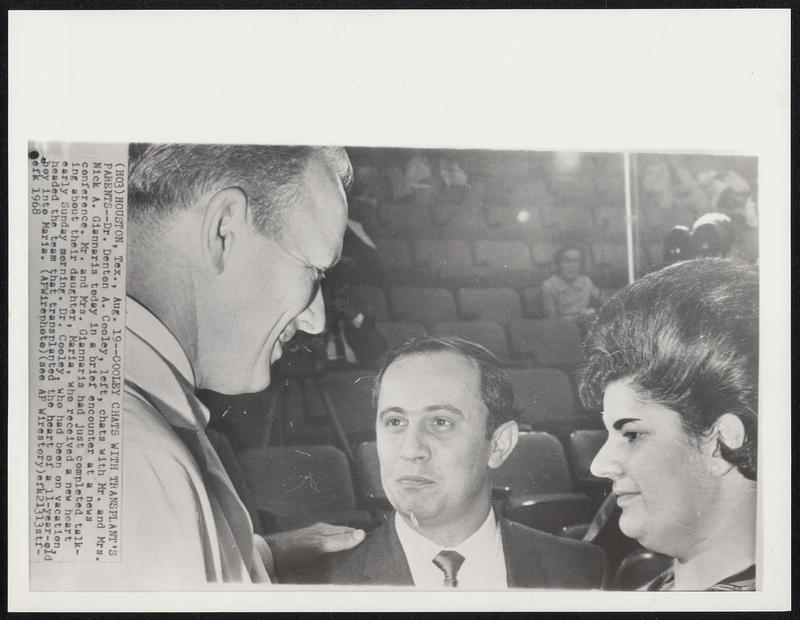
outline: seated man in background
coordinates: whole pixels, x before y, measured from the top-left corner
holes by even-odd
[[[479,345],[458,339],[428,337],[410,340],[387,356],[376,378],[377,411],[376,430],[382,485],[396,512],[356,548],[325,557],[319,580],[337,584],[402,585],[430,588],[451,587],[478,589],[531,588],[599,588],[604,581],[604,554],[597,546],[559,538],[497,517],[492,506],[492,472],[506,460],[517,443],[518,429],[513,410],[513,390],[494,355]]]
[[[346,368],[356,366],[365,366],[374,367],[382,354],[387,350],[387,339],[377,330],[374,311],[370,306],[355,304],[350,294],[353,284],[358,282],[357,268],[350,261],[343,258],[327,275],[322,284],[322,290],[325,301],[326,313],[326,349],[330,367]]]
[[[572,317],[584,319],[593,315],[602,302],[601,293],[588,276],[582,273],[584,265],[584,254],[580,246],[574,245],[565,245],[558,249],[554,256],[555,273],[542,283],[542,288],[545,313],[548,318],[565,317]]]

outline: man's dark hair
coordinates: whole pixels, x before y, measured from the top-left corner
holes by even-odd
[[[516,419],[517,414],[513,406],[513,388],[505,371],[501,368],[497,357],[481,345],[462,339],[451,337],[437,337],[430,336],[411,338],[393,350],[389,351],[382,359],[373,387],[373,402],[376,407],[383,376],[390,365],[400,359],[414,355],[441,352],[449,352],[459,355],[472,362],[480,373],[480,390],[482,399],[488,410],[487,423],[487,438],[491,437],[494,430],[504,423]]]
[[[646,276],[617,293],[602,308],[584,343],[584,353],[588,361],[581,379],[580,396],[586,407],[600,409],[607,385],[625,379],[641,398],[667,407],[680,415],[685,429],[694,436],[701,437],[710,431],[720,416],[729,412],[740,418],[746,431],[742,447],[733,449],[719,442],[720,454],[748,479],[755,480],[757,475],[757,434],[759,343],[758,272],[752,265],[721,259],[697,259],[675,264]]]
[[[129,144],[129,170],[128,201],[129,217],[136,222],[153,221],[173,214],[178,210],[187,208],[206,193],[230,187],[236,187],[243,191],[252,205],[253,223],[259,232],[276,237],[281,231],[286,209],[294,203],[302,187],[302,177],[311,159],[318,156],[337,173],[346,188],[352,180],[352,170],[344,149],[333,147],[191,144],[135,144]]]

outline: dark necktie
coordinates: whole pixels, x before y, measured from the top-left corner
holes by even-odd
[[[457,573],[465,559],[462,555],[455,551],[451,550],[442,550],[432,561],[444,574],[444,579],[442,585],[446,587],[457,587],[458,583],[457,578]]]

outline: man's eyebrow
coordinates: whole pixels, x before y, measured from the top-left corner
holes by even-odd
[[[636,418],[620,418],[613,423],[613,429],[619,431],[626,423],[641,421],[640,419]]]
[[[381,418],[391,413],[400,413],[402,414],[406,412],[403,408],[394,406],[396,407],[389,407],[385,408],[378,413],[378,417]]]
[[[463,418],[464,414],[460,409],[452,405],[446,404],[435,404],[424,407],[424,412],[429,412],[445,410],[457,415]]]

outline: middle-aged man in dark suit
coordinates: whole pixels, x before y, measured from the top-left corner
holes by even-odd
[[[389,354],[376,378],[377,409],[376,428],[382,485],[396,512],[386,523],[370,533],[360,546],[325,557],[318,579],[336,584],[405,585],[427,588],[456,587],[475,589],[531,588],[601,588],[605,564],[602,550],[589,544],[563,539],[496,517],[492,505],[492,472],[506,460],[518,441],[518,427],[513,414],[513,390],[506,375],[491,352],[474,343],[458,339],[429,337],[411,340]]]

